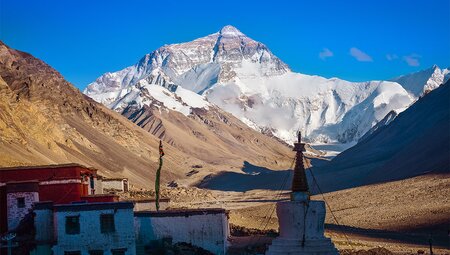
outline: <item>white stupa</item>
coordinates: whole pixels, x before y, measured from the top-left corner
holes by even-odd
[[[298,255],[302,254],[327,255],[335,255],[339,254],[332,241],[324,236],[324,224],[326,212],[324,201],[311,201],[303,160],[304,143],[301,142],[301,134],[299,131],[298,138],[298,143],[295,143],[294,151],[296,151],[296,161],[293,180],[292,184],[291,201],[277,202],[277,214],[279,222],[279,237],[273,240],[265,255]]]

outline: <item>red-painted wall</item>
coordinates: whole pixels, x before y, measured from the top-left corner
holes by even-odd
[[[3,183],[23,181],[32,181],[34,180],[42,182],[63,182],[66,180],[81,180],[81,175],[86,174],[95,175],[95,171],[79,166],[63,166],[59,167],[51,166],[53,167],[18,168],[4,169],[0,171],[0,182]],[[88,183],[84,184],[80,183],[65,183],[61,183],[39,184],[39,201],[52,201],[56,204],[65,204],[80,200],[81,196],[85,196],[89,195],[89,187]]]
[[[39,187],[39,201],[53,201],[54,204],[67,204],[76,201],[81,201],[81,196],[85,196],[89,194],[83,192],[82,186],[86,186],[88,185],[77,183],[69,183],[65,184],[41,185]]]
[[[70,204],[70,203],[84,200],[88,200],[88,202],[111,202],[116,201],[114,197],[110,197],[86,199],[85,197],[89,195],[89,181],[84,182],[81,177],[83,175],[96,175],[96,171],[77,165],[61,165],[63,166],[32,167],[26,167],[22,168],[18,167],[12,168],[6,168],[0,169],[0,183],[35,181],[39,181],[39,201],[53,201],[54,204]],[[7,217],[6,186],[0,186],[0,234],[4,233],[7,229]]]
[[[79,178],[81,177],[81,173],[94,173],[90,170],[79,166],[69,166],[65,167],[33,168],[26,168],[20,169],[16,168],[9,170],[8,169],[0,171],[0,182],[21,181],[31,181],[29,180],[45,181],[62,179]]]
[[[9,170],[0,170],[0,182],[5,183],[13,181],[31,181],[35,180],[40,182],[47,181],[81,180],[81,174],[95,174],[95,172],[86,168],[79,166],[65,166],[57,168],[53,167],[44,168],[46,167],[38,168],[26,168],[20,169],[16,168]],[[89,184],[71,183],[59,183],[57,184],[45,184],[39,185],[39,201],[52,201],[56,204],[67,204],[76,201],[80,201],[80,197],[89,195]]]

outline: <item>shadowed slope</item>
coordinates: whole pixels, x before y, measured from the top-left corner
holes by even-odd
[[[316,168],[315,174],[323,191],[331,191],[380,182],[403,179],[432,172],[437,173],[450,173],[450,86],[448,82],[420,99],[396,118],[388,125],[380,128],[356,145],[340,154],[325,166]]]

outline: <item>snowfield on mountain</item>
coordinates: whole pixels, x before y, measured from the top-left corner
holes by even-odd
[[[232,114],[252,128],[264,133],[273,135],[291,144],[296,140],[296,131],[301,130],[307,141],[315,143],[332,142],[347,143],[356,141],[392,111],[398,113],[406,109],[420,96],[414,88],[421,86],[422,90],[428,90],[436,88],[422,83],[411,85],[408,80],[403,82],[385,81],[351,82],[335,78],[328,79],[323,77],[307,75],[293,72],[263,44],[250,38],[232,26],[226,26],[218,32],[186,43],[166,45],[146,55],[137,63],[120,71],[102,75],[85,89],[84,93],[99,102],[121,113],[130,105],[140,108],[155,101],[167,108],[189,115],[194,108],[208,109],[211,103]],[[449,74],[442,71],[443,76]]]
[[[400,84],[410,93],[415,97],[419,97],[435,89],[441,85],[447,82],[450,78],[450,69],[440,69],[437,65],[433,65],[432,67],[421,71],[410,74],[404,75],[391,80]]]

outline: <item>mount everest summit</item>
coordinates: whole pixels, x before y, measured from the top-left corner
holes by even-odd
[[[425,92],[433,89],[449,77],[449,70],[433,67],[433,72],[414,73],[415,77],[405,76],[388,81],[350,82],[336,78],[329,79],[292,72],[287,65],[274,55],[265,45],[250,38],[232,26],[225,26],[219,32],[185,43],[166,45],[146,55],[134,65],[113,73],[106,73],[98,78],[85,89],[84,93],[95,100],[123,114],[131,109],[138,111],[144,107],[156,106],[160,109],[173,110],[188,116],[197,109],[207,110],[215,105],[235,116],[252,128],[264,133],[269,133],[289,143],[294,143],[298,129],[311,142],[351,142],[357,140],[392,111],[398,113],[404,110]]]

